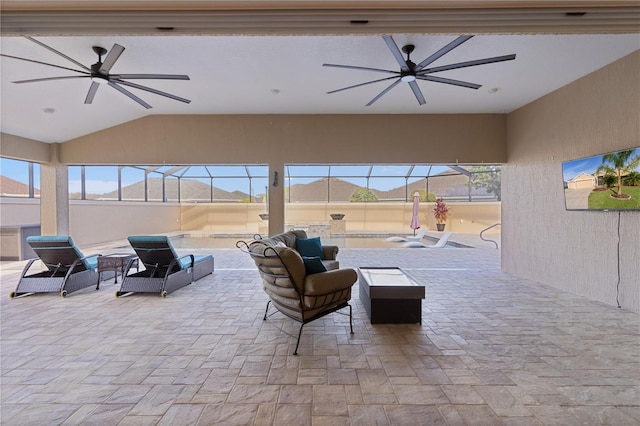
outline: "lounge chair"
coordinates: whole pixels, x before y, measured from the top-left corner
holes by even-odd
[[[214,259],[212,255],[195,256],[190,254],[179,257],[167,236],[129,236],[128,240],[138,257],[140,262],[144,265],[144,270],[129,275],[129,270],[134,262],[130,262],[125,268],[124,275],[120,289],[116,293],[116,297],[133,292],[157,293],[164,297],[168,294],[193,282],[213,272],[214,266]]]
[[[28,294],[52,292],[58,292],[63,298],[69,293],[94,285],[99,290],[99,276],[97,270],[97,260],[98,254],[86,257],[82,253],[75,245],[70,236],[29,236],[26,241],[38,257],[29,260],[22,273],[15,291],[10,294],[11,298]],[[46,268],[45,272],[41,267],[38,272],[27,275],[33,264],[39,259]]]
[[[404,243],[403,246],[407,248],[441,248],[445,246],[452,234],[451,232],[446,232],[442,234],[442,235],[435,244],[430,244],[428,245],[418,241],[413,241]]]
[[[426,235],[427,231],[426,227],[422,228],[421,227],[419,231],[416,235],[412,236],[393,236],[386,238],[386,241],[395,242],[421,241]]]

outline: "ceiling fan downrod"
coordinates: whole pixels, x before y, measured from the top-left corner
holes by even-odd
[[[415,45],[409,44],[402,47],[402,51],[407,55],[406,63],[408,68],[408,71],[401,70],[400,77],[401,81],[409,83],[416,80],[415,64],[410,59],[410,54],[415,50]]]
[[[107,49],[99,46],[92,46],[93,51],[98,55],[98,62],[91,65],[91,80],[101,84],[108,83],[108,76],[101,72],[100,69],[103,64],[102,60],[102,56],[107,53]]]

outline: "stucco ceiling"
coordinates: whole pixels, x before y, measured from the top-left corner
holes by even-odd
[[[190,81],[140,80],[136,82],[189,99],[192,103],[186,104],[149,93],[130,89],[154,107],[148,111],[109,86],[101,86],[91,106],[83,103],[90,84],[88,79],[59,80],[14,85],[15,80],[67,75],[73,72],[8,58],[1,58],[1,132],[48,142],[62,142],[151,114],[425,114],[448,113],[508,113],[545,95],[640,48],[640,35],[478,35],[433,63],[434,66],[515,53],[517,60],[442,72],[438,76],[482,84],[477,90],[430,82],[418,82],[427,102],[420,107],[407,84],[403,82],[370,107],[364,105],[387,86],[388,82],[376,83],[333,94],[328,91],[383,77],[373,72],[322,67],[323,62],[398,70],[397,63],[380,35],[319,36],[115,36],[41,37],[35,38],[89,67],[98,58],[90,47],[99,45],[109,50],[115,42],[127,48],[112,69],[111,73],[136,73],[189,74]],[[1,39],[2,53],[73,68],[77,66],[23,37],[7,37]],[[393,36],[398,46],[414,44],[416,48],[410,59],[419,62],[454,39],[456,35],[398,35]]]

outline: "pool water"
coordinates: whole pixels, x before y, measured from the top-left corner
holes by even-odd
[[[192,248],[196,249],[217,248],[236,248],[236,242],[240,240],[250,242],[251,238],[203,235],[205,236],[198,236],[192,234],[172,237],[171,241],[174,247],[179,248]],[[329,237],[321,239],[324,245],[336,245],[342,248],[403,248],[402,243],[386,241],[384,236],[351,236],[347,237]],[[470,248],[467,246],[452,242],[448,242],[444,248]],[[438,240],[427,236],[423,241],[426,244],[433,244]]]

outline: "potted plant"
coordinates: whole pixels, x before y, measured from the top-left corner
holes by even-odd
[[[441,197],[440,197],[435,200],[437,201],[433,210],[435,218],[437,222],[437,231],[443,231],[445,227],[445,224],[447,220],[449,212],[449,208]]]

